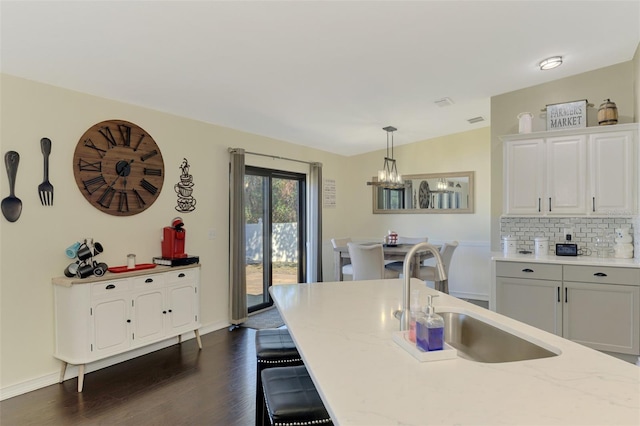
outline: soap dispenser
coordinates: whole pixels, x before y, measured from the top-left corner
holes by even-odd
[[[427,305],[425,311],[425,315],[417,320],[416,329],[416,343],[418,348],[423,351],[434,351],[443,349],[444,341],[444,320],[440,315],[436,314],[432,302],[432,298],[438,295],[427,295]]]

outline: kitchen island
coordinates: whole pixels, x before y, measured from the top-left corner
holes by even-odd
[[[636,425],[640,423],[640,368],[578,344],[426,287],[422,281],[412,278],[412,289],[419,289],[423,300],[426,294],[439,294],[434,300],[436,310],[454,309],[467,312],[559,354],[550,358],[504,363],[482,363],[460,358],[421,363],[393,341],[391,334],[399,329],[399,322],[392,314],[401,305],[402,281],[393,280],[318,283],[274,286],[270,291],[333,421],[339,425],[558,425]]]

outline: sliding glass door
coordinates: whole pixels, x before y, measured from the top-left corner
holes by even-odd
[[[286,284],[304,282],[305,236],[305,192],[306,184],[305,175],[281,171],[245,166],[245,219],[246,241],[246,288],[248,312],[251,312],[271,306],[273,303],[268,292],[270,285]]]

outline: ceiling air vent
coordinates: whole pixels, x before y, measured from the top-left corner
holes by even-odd
[[[435,101],[434,103],[440,107],[444,107],[452,105],[454,103],[450,98],[446,97]]]
[[[467,120],[469,123],[470,124],[474,124],[480,122],[485,121],[484,117],[480,116],[472,118],[471,118]]]

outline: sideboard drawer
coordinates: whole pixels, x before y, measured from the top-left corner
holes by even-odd
[[[91,289],[92,297],[100,297],[107,296],[122,292],[127,292],[130,288],[130,284],[128,280],[116,280],[114,281],[107,281],[99,282],[91,284]]]
[[[498,261],[496,264],[496,275],[504,277],[537,279],[562,281],[562,265],[538,263],[518,262],[510,262]]]
[[[134,288],[137,290],[143,289],[156,288],[164,285],[165,283],[164,274],[155,274],[151,275],[146,275],[133,278]]]
[[[564,265],[564,281],[578,282],[595,283],[614,284],[633,285],[640,286],[640,268],[605,267],[601,266],[580,266]]]
[[[197,280],[199,275],[199,269],[195,268],[189,269],[183,269],[167,272],[165,275],[168,283],[173,284],[181,282],[186,282],[190,281],[192,282]]]

